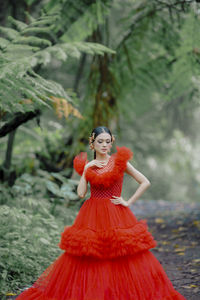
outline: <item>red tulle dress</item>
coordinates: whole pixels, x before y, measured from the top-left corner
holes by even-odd
[[[110,199],[113,195],[117,196],[121,195],[124,173],[128,160],[132,158],[133,153],[128,147],[117,147],[117,151],[110,156],[109,161],[102,169],[95,166],[90,167],[86,170],[85,177],[90,184],[91,190],[91,197],[85,201],[80,209],[78,214],[71,226],[66,226],[61,236],[59,246],[64,252],[44,271],[33,285],[18,296],[16,300],[121,300],[187,300],[180,293],[175,290],[171,282],[160,263],[149,249],[156,247],[157,243],[149,231],[147,224],[145,219],[139,221],[129,208],[119,204],[117,205],[111,202]],[[87,152],[82,152],[74,158],[74,168],[81,176],[84,166],[87,161]]]

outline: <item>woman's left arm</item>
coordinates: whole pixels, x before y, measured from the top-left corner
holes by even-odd
[[[131,198],[127,201],[128,205],[129,205],[135,202],[144,192],[151,184],[149,180],[140,172],[135,168],[133,167],[131,163],[127,162],[127,167],[125,171],[128,174],[134,178],[140,185],[137,189],[136,191]]]
[[[113,204],[118,205],[120,204],[124,206],[128,206],[135,202],[144,192],[151,184],[149,180],[140,172],[136,169],[128,162],[127,163],[127,167],[125,170],[125,172],[134,178],[140,185],[137,189],[136,191],[131,198],[127,201],[125,201],[122,197],[114,196],[110,199]]]

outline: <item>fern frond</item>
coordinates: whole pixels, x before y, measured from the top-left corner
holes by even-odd
[[[10,42],[6,39],[0,37],[0,50],[4,50],[9,44]]]
[[[9,112],[18,110],[22,112],[28,110],[28,105],[24,103],[21,99],[30,99],[33,103],[30,109],[35,105],[35,108],[46,106],[51,108],[52,102],[52,96],[62,98],[73,104],[73,96],[69,95],[60,84],[46,79],[34,72],[34,68],[41,65],[45,66],[52,61],[53,57],[64,62],[70,56],[79,58],[82,52],[102,55],[106,52],[110,53],[114,53],[114,51],[100,44],[81,42],[70,42],[66,43],[60,42],[52,44],[52,38],[56,24],[51,22],[59,19],[59,15],[44,15],[36,20],[31,18],[30,24],[26,24],[13,18],[9,19],[17,30],[6,27],[0,27],[0,31],[6,36],[1,39],[2,43],[0,53],[0,66],[1,70],[0,77],[0,84],[1,88],[0,93],[1,106],[5,110],[9,109]],[[67,111],[65,106],[65,115],[67,115]]]
[[[21,32],[26,28],[29,26],[25,23],[15,19],[11,16],[8,16],[8,21],[9,21],[14,25],[17,30]]]
[[[0,26],[0,32],[4,34],[7,38],[7,39],[11,41],[19,37],[20,35],[20,33],[18,31],[8,27],[4,27]]]
[[[13,41],[14,44],[24,44],[43,47],[48,47],[52,45],[51,41],[47,40],[48,39],[40,38],[35,36],[25,37],[23,36],[18,38]]]
[[[176,98],[185,95],[190,95],[194,87],[194,82],[195,82],[194,78],[197,78],[200,74],[199,67],[198,52],[200,52],[200,40],[199,33],[200,23],[200,19],[193,11],[188,16],[184,23],[184,24],[180,33],[181,40],[180,41],[179,47],[176,48],[175,53],[176,61],[173,63],[172,68],[171,76],[168,82],[170,88],[169,89],[168,98],[171,99],[172,97]]]
[[[99,25],[104,23],[106,17],[109,15],[111,7],[109,0],[107,3],[99,0],[87,7],[83,14],[74,22],[69,26],[65,32],[62,37],[62,41],[65,42],[73,42],[77,41],[84,40],[89,36],[96,30]]]
[[[43,27],[29,26],[22,31],[21,33],[23,34],[36,33],[36,34],[39,33],[43,33],[47,34],[52,32],[52,31],[55,27],[55,25],[53,24],[48,26]]]

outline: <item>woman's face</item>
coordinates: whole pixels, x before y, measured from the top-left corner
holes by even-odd
[[[110,134],[106,133],[102,133],[98,135],[95,140],[93,144],[94,145],[94,149],[101,154],[106,154],[108,151],[109,153],[112,146],[111,142],[111,138]]]

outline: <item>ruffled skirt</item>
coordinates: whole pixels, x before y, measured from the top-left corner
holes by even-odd
[[[178,292],[174,288],[171,282],[160,263],[149,249],[158,245],[149,231],[145,220],[138,221],[129,208],[121,205],[116,205],[107,199],[97,199],[93,198],[85,201],[80,210],[72,226],[67,226],[61,235],[60,248],[65,250],[43,273],[31,287],[20,294],[16,300],[105,300],[184,300],[185,298]]]

